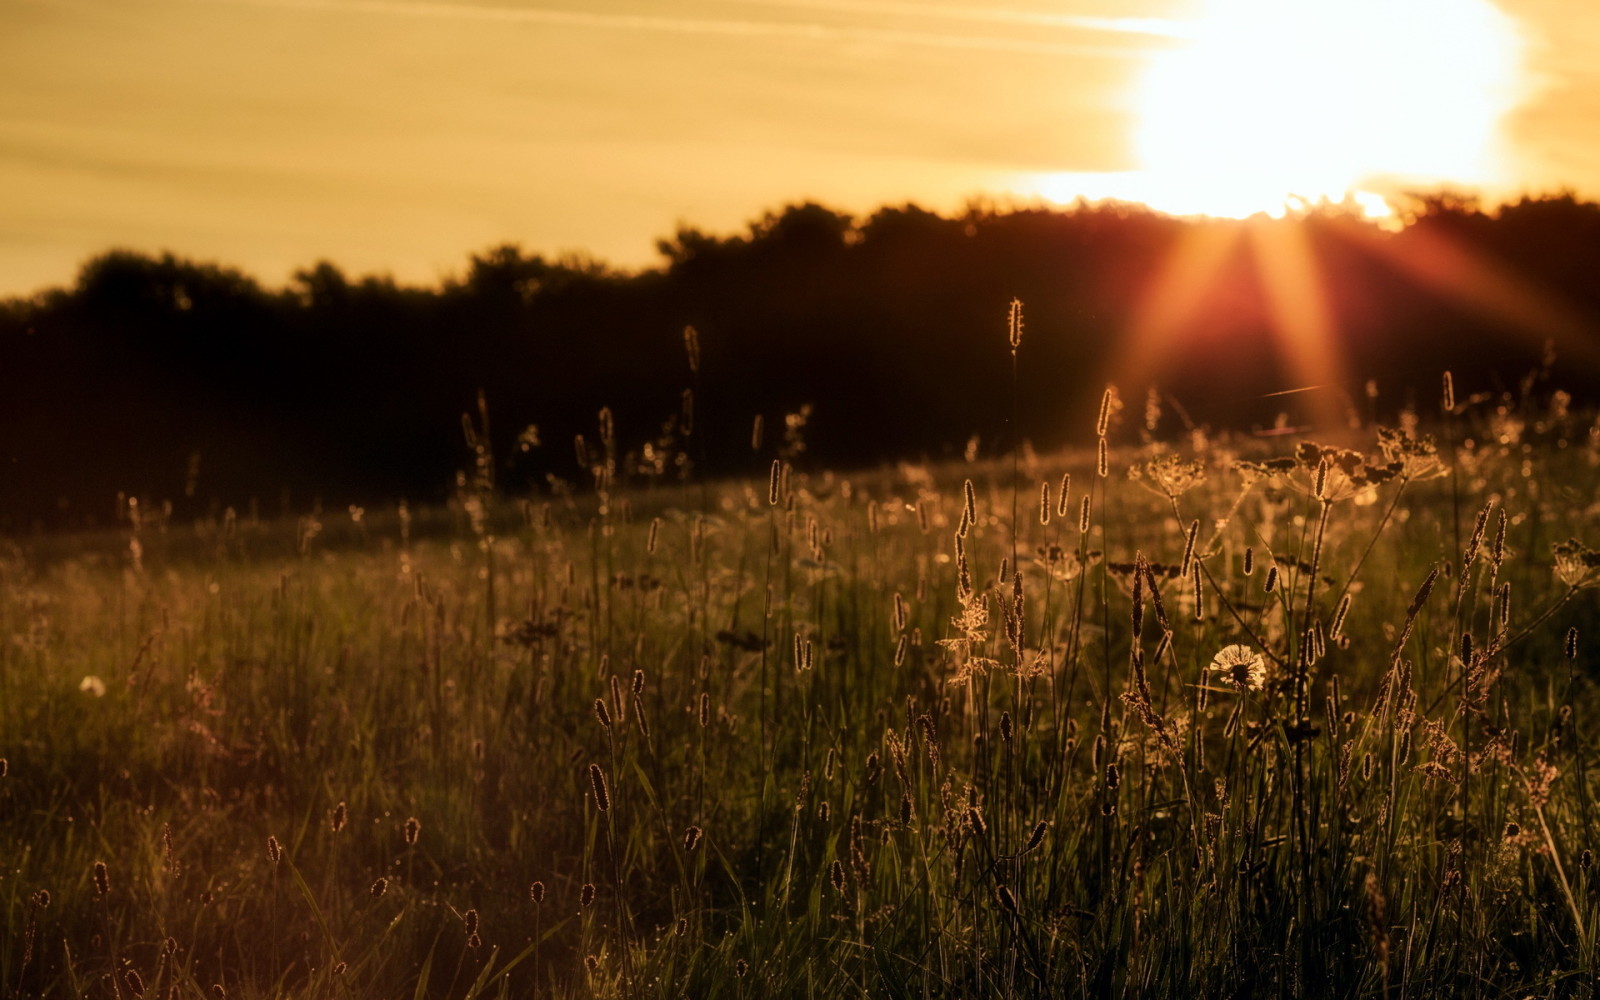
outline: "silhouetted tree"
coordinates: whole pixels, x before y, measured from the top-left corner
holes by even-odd
[[[1263,256],[1289,236],[1310,255],[1334,344],[1352,381],[1333,389],[1357,397],[1367,376],[1379,376],[1393,399],[1413,385],[1431,394],[1445,365],[1464,389],[1520,389],[1522,373],[1540,366],[1547,336],[1578,365],[1563,371],[1564,387],[1593,396],[1600,362],[1600,207],[1564,193],[1487,210],[1472,197],[1445,192],[1415,197],[1401,232],[1388,232],[1335,205],[1290,220],[1180,220],[1118,202],[1055,210],[974,204],[950,217],[910,204],[883,208],[861,220],[809,201],[764,214],[741,232],[720,236],[685,226],[659,243],[662,266],[626,274],[585,256],[542,257],[509,242],[470,256],[464,272],[435,288],[402,286],[383,276],[351,277],[326,260],[296,272],[283,290],[267,290],[237,269],[116,249],[85,262],[73,286],[0,302],[0,528],[106,520],[118,490],[172,500],[188,512],[260,497],[270,512],[286,490],[294,510],[307,503],[442,498],[465,459],[458,416],[487,393],[508,489],[545,489],[548,476],[578,479],[571,438],[593,432],[600,407],[613,410],[624,448],[687,446],[676,416],[692,379],[683,350],[683,325],[699,329],[702,359],[692,455],[706,475],[761,468],[777,447],[784,414],[813,403],[806,460],[837,465],[957,452],[974,433],[991,449],[1027,438],[1045,448],[1083,437],[1105,379],[1117,376],[1130,395],[1157,381],[1200,419],[1263,423],[1296,400],[1266,396],[1305,375],[1285,362],[1284,331],[1262,273]],[[1197,267],[1194,247],[1205,246],[1206,274],[1142,371],[1109,370],[1150,327],[1148,307],[1182,266]],[[1026,332],[1016,374],[1016,427],[1003,316],[1013,296],[1025,302]],[[764,455],[750,455],[748,427],[758,413],[770,429]],[[539,426],[539,449],[512,446],[528,425]]]

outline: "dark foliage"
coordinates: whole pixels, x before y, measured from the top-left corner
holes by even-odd
[[[1365,377],[1376,374],[1391,409],[1415,389],[1433,396],[1441,368],[1453,368],[1461,391],[1517,391],[1554,340],[1561,386],[1585,395],[1595,388],[1600,356],[1600,207],[1568,196],[1526,200],[1486,214],[1468,199],[1420,198],[1410,225],[1393,234],[1331,209],[1291,221],[1180,221],[1129,205],[1007,210],[974,207],[950,219],[907,204],[858,220],[811,203],[789,207],[728,238],[684,228],[660,244],[662,266],[629,275],[586,260],[549,260],[507,244],[472,257],[465,274],[436,288],[412,288],[319,263],[276,292],[227,267],[113,250],[86,263],[74,286],[0,304],[0,525],[12,530],[107,521],[119,492],[164,500],[191,514],[257,500],[266,515],[325,503],[441,498],[466,460],[459,419],[483,391],[489,402],[501,486],[545,489],[551,476],[576,480],[573,435],[594,436],[598,409],[612,408],[623,455],[652,442],[710,473],[761,469],[783,445],[783,415],[813,403],[806,459],[840,466],[959,451],[974,434],[988,451],[1024,437],[1045,448],[1085,435],[1103,382],[1115,378],[1130,399],[1157,383],[1202,420],[1249,426],[1307,399],[1266,395],[1305,384],[1274,318],[1267,262],[1287,240],[1308,250],[1348,380],[1322,390],[1365,412]],[[1206,259],[1211,269],[1178,326],[1127,370],[1177,262]],[[1026,329],[1018,369],[1019,428],[1010,428],[1012,371],[1004,318],[1013,296],[1026,303]],[[696,385],[682,345],[686,323],[699,329],[703,357],[692,437],[676,421],[683,390]],[[757,413],[767,422],[762,455],[750,453],[750,426]],[[538,425],[539,447],[515,444],[528,425]]]

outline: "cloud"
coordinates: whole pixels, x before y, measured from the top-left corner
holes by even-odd
[[[734,0],[742,5],[749,6],[958,21],[1169,38],[1189,38],[1193,31],[1182,22],[1170,19],[1143,17],[1101,17],[973,7],[956,7],[898,0]]]
[[[509,23],[585,29],[746,38],[775,38],[822,42],[864,43],[1099,58],[1143,56],[1142,48],[1060,42],[1048,40],[800,22],[596,12],[536,7],[516,7],[469,3],[447,3],[436,0],[192,0],[209,5],[247,6],[320,12]],[[875,0],[853,3],[839,0],[772,0],[766,5],[866,13],[929,13],[909,5]],[[1140,34],[1153,34],[1108,26],[1141,19],[1079,19],[1053,20],[1056,26]],[[1008,18],[1005,11],[986,19],[993,23],[1022,23]],[[982,12],[969,10],[935,15],[969,18]]]

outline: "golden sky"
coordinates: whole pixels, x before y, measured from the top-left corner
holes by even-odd
[[[810,197],[853,212],[910,200],[948,211],[974,195],[1131,195],[1191,210],[1253,201],[1339,181],[1355,170],[1391,172],[1390,186],[1442,180],[1600,197],[1600,2],[1574,0],[1085,0],[0,0],[0,295],[69,282],[84,258],[115,245],[238,264],[273,285],[322,257],[353,271],[428,283],[461,269],[468,253],[508,240],[547,255],[575,249],[627,267],[655,261],[654,243],[681,222],[724,233],[767,209]]]

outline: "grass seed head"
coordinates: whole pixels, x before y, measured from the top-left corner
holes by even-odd
[[[104,897],[109,894],[109,878],[107,865],[102,861],[97,861],[93,864],[92,876],[97,896]]]
[[[1135,567],[1132,580],[1131,611],[1132,634],[1135,644],[1142,632],[1144,609],[1144,596],[1143,592],[1145,577],[1146,563],[1142,553],[1135,553]]]
[[[598,763],[590,763],[588,772],[597,808],[602,813],[608,812],[610,808],[610,795],[605,774]]]
[[[422,826],[419,820],[415,816],[407,818],[403,826],[403,833],[404,843],[408,846],[413,846],[417,843]]]
[[[529,891],[529,898],[537,905],[542,905],[545,898],[547,890],[544,881],[536,880],[530,884]]]
[[[690,325],[684,328],[683,334],[686,354],[689,367],[692,374],[698,374],[700,369],[700,344],[698,332],[694,326]]]
[[[342,832],[347,823],[348,817],[348,811],[346,802],[340,801],[333,810],[330,819],[330,826],[331,832],[336,833]]]
[[[580,889],[580,895],[579,899],[581,907],[586,908],[593,904],[596,896],[596,886],[592,883],[584,883]]]
[[[1025,854],[1034,851],[1042,844],[1048,828],[1048,821],[1040,820],[1035,825],[1021,853]]]
[[[1200,520],[1194,519],[1188,529],[1185,536],[1185,545],[1180,565],[1180,575],[1187,575],[1190,571],[1194,561],[1200,526]]]
[[[369,892],[371,897],[375,899],[383,897],[387,890],[389,880],[385,877],[379,877],[370,885]]]
[[[684,850],[691,853],[697,849],[703,836],[703,830],[698,826],[691,825],[685,832],[683,843]]]
[[[1352,595],[1347,592],[1342,596],[1332,620],[1328,635],[1336,641],[1342,633],[1344,623],[1352,601]]]
[[[998,884],[995,889],[995,897],[1002,909],[1013,915],[1018,915],[1018,904],[1010,888],[1003,884]]]

